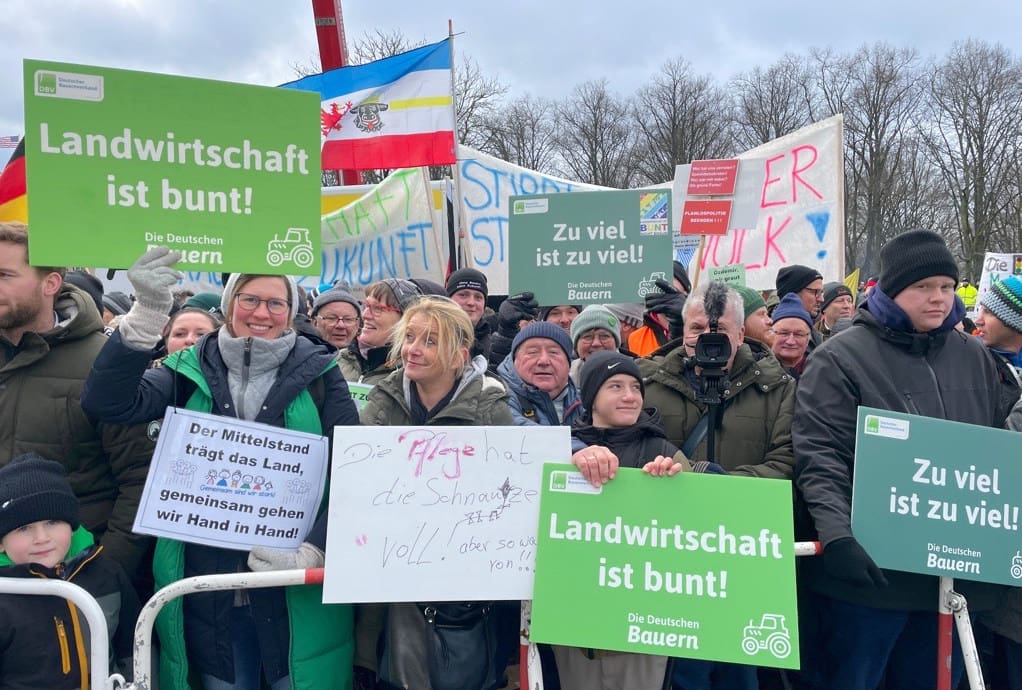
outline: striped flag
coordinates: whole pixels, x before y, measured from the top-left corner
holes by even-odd
[[[27,222],[27,205],[24,145],[23,139],[17,146],[9,161],[0,174],[0,221],[16,221]]]
[[[321,116],[322,164],[324,169],[388,169],[450,164],[455,163],[454,120],[449,39],[364,65],[340,68],[285,84],[281,87],[319,92],[322,96]]]
[[[20,137],[16,135],[11,135],[7,136],[0,136],[0,148],[16,148],[20,140]]]

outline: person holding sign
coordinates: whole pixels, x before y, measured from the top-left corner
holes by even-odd
[[[345,380],[365,384],[374,384],[385,378],[397,368],[397,360],[391,358],[392,332],[404,312],[422,293],[411,281],[399,279],[386,279],[369,285],[365,291],[365,299],[362,308],[362,330],[349,345],[338,353],[338,363]]]
[[[357,425],[357,412],[330,350],[297,335],[292,326],[300,295],[294,282],[286,276],[233,274],[227,282],[222,299],[225,326],[167,358],[161,368],[146,369],[173,300],[171,290],[181,276],[173,267],[181,255],[161,246],[147,251],[127,272],[138,299],[98,356],[81,397],[83,408],[96,418],[124,423],[161,419],[170,405],[317,434],[330,434],[335,426]],[[300,687],[315,689],[350,688],[353,648],[351,607],[321,605],[321,587],[275,588],[196,594],[162,613],[156,622],[162,644],[160,686],[166,690],[185,690],[194,676],[205,690],[258,688],[261,675],[272,690]],[[159,538],[153,568],[158,588],[189,575],[242,572],[247,568],[262,570],[322,567],[325,542],[325,512],[296,553],[256,547],[251,553]]]
[[[857,407],[863,406],[990,427],[1003,427],[1009,411],[993,357],[979,340],[954,329],[966,311],[954,293],[959,274],[955,260],[940,234],[922,229],[903,233],[886,243],[880,251],[881,278],[845,333],[824,342],[810,357],[798,387],[796,412],[792,428],[796,458],[796,481],[824,548],[822,558],[808,559],[803,571],[815,596],[813,611],[819,615],[819,663],[815,665],[816,687],[838,690],[872,690],[886,676],[887,688],[935,688],[938,584],[937,577],[880,569],[854,536],[851,527],[852,477],[855,470]],[[970,611],[981,612],[994,606],[999,587],[957,580],[954,587],[967,598]],[[962,672],[960,648],[955,638],[954,688]]]
[[[514,424],[508,405],[508,394],[501,381],[486,374],[487,362],[481,355],[470,360],[474,327],[462,308],[446,297],[423,297],[407,309],[395,327],[391,359],[400,359],[403,366],[375,385],[361,414],[364,425],[452,425],[509,426]],[[378,666],[380,679],[392,687],[428,690],[478,690],[492,685],[502,669],[495,668],[492,641],[499,632],[497,611],[491,602],[450,602],[430,604],[396,603],[388,605]],[[512,617],[504,636],[516,636],[518,620]],[[359,629],[360,641],[366,631]],[[437,647],[448,650],[443,655]]]

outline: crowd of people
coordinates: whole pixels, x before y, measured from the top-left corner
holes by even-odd
[[[307,294],[285,275],[232,274],[221,293],[179,294],[178,254],[163,246],[148,250],[126,273],[135,294],[109,293],[87,272],[28,265],[28,227],[0,222],[0,576],[71,580],[92,592],[108,614],[114,668],[129,675],[130,637],[140,603],[163,585],[194,575],[323,567],[328,513],[322,512],[298,549],[240,551],[136,534],[132,528],[164,412],[177,407],[330,437],[335,427],[420,425],[567,426],[572,430],[568,460],[596,487],[614,480],[620,467],[640,469],[658,482],[686,471],[789,482],[797,540],[820,540],[823,555],[797,563],[802,671],[791,674],[743,665],[559,646],[541,646],[545,687],[702,690],[934,688],[937,650],[937,578],[880,569],[851,532],[851,498],[858,405],[992,427],[1022,429],[1022,281],[1010,276],[976,300],[976,323],[967,323],[957,264],[940,235],[922,230],[900,234],[881,250],[881,270],[865,297],[809,266],[784,266],[771,292],[691,280],[681,263],[644,304],[540,305],[529,292],[493,301],[484,274],[470,267],[453,271],[443,286],[424,279],[384,279],[356,294],[345,284],[323,285]],[[489,690],[506,686],[519,635],[519,602],[485,601],[324,605],[318,586],[199,593],[172,604],[157,619],[160,689],[344,689]],[[57,598],[2,594],[0,600],[0,687],[86,688],[88,633],[75,607]],[[962,581],[992,687],[1022,689],[1022,597],[1012,589]],[[714,364],[696,353],[708,333],[728,345]],[[359,412],[348,385],[372,386]],[[962,654],[956,638],[952,669],[956,684],[962,677]],[[450,644],[436,645],[436,627],[457,631]]]

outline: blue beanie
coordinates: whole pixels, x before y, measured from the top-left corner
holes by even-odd
[[[518,348],[522,343],[531,338],[545,338],[554,341],[564,350],[566,357],[570,362],[572,355],[572,342],[567,332],[559,326],[550,322],[541,321],[532,323],[520,331],[515,337],[512,343],[511,356],[513,361]]]
[[[812,329],[813,327],[813,322],[811,317],[804,307],[801,299],[796,293],[790,292],[783,297],[775,309],[771,316],[772,320],[775,325],[782,319],[789,318],[798,318],[802,320]]]

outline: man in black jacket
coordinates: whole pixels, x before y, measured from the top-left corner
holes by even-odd
[[[959,269],[942,238],[935,233],[921,230],[904,233],[887,243],[881,251],[880,283],[859,309],[851,327],[839,338],[828,339],[810,358],[796,393],[796,411],[792,428],[796,464],[795,478],[824,547],[823,557],[805,565],[810,587],[816,596],[813,612],[819,615],[821,628],[817,684],[833,690],[873,690],[886,671],[887,688],[935,688],[937,577],[881,570],[852,535],[850,520],[857,409],[859,405],[986,426],[1002,427],[1008,412],[994,360],[978,340],[954,329],[965,313],[954,293]],[[997,592],[993,586],[956,581],[974,611],[992,606]],[[961,674],[961,655],[956,643],[956,676]]]

